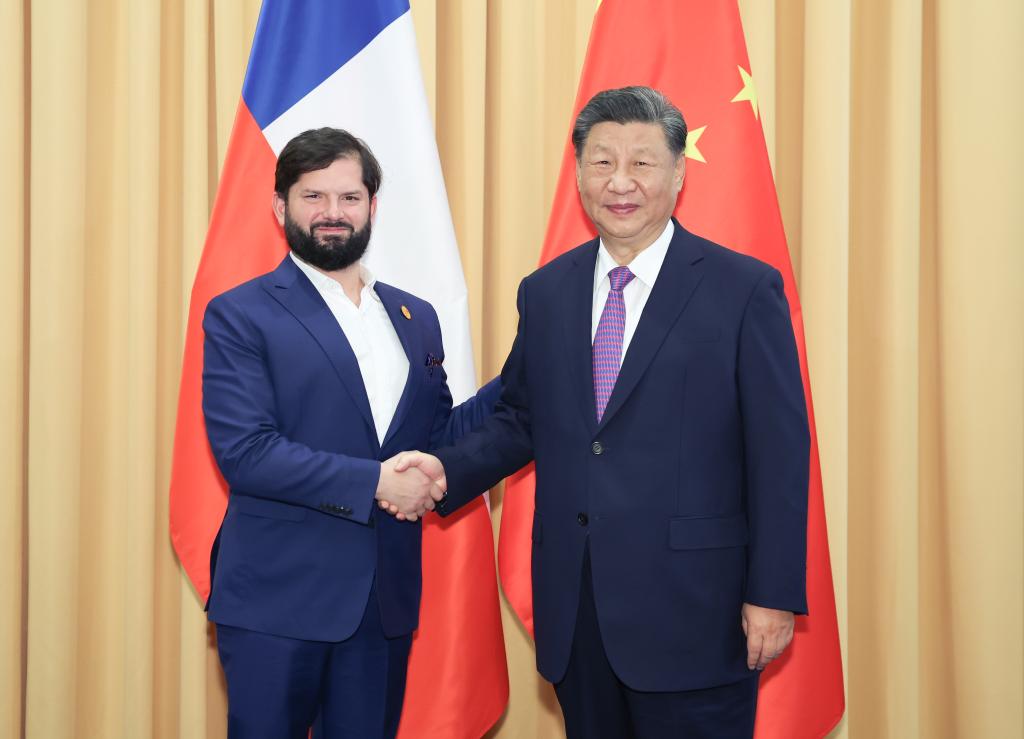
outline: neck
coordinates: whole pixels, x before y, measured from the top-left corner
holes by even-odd
[[[343,289],[347,297],[351,300],[354,305],[359,306],[360,302],[361,292],[364,285],[361,277],[360,264],[358,261],[343,269],[330,271],[322,270],[312,265],[318,271],[339,283]]]
[[[625,240],[602,234],[601,239],[608,252],[619,266],[627,266],[643,251],[652,245],[663,234],[668,222],[664,223],[652,233],[643,234],[633,239]]]

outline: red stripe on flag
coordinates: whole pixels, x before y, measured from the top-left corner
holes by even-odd
[[[797,632],[790,650],[766,669],[761,682],[756,733],[759,738],[822,737],[841,719],[845,704],[837,622],[828,547],[818,451],[806,357],[802,316],[760,121],[751,102],[733,99],[746,87],[741,69],[751,73],[737,3],[689,0],[603,0],[595,18],[576,102],[576,113],[597,91],[631,85],[648,85],[666,93],[684,112],[696,150],[687,161],[686,181],[676,213],[682,223],[696,233],[772,264],[782,272],[798,347],[812,440],[809,479],[807,590],[810,617],[797,619]],[[534,508],[533,473],[520,473],[506,482],[499,542],[499,560],[503,589],[523,623],[532,633],[533,617],[530,586],[530,529]],[[578,200],[572,144],[567,142],[540,264],[596,235]]]
[[[191,295],[180,388],[170,488],[170,528],[172,541],[181,563],[203,602],[210,596],[210,551],[227,506],[227,489],[209,449],[201,407],[203,351],[202,321],[208,302],[219,293],[273,269],[288,250],[282,232],[272,213],[271,204],[276,157],[243,101],[239,102],[207,235]]]
[[[419,628],[415,636],[410,656],[405,700],[398,737],[402,739],[418,737],[436,737],[440,739],[475,739],[484,735],[503,713],[508,700],[508,682],[497,584],[494,571],[494,553],[490,514],[482,497],[449,517],[428,516],[424,521],[423,554],[423,598],[421,603]]]

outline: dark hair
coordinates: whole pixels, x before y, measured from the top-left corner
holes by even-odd
[[[576,119],[572,133],[572,140],[577,161],[581,159],[584,146],[592,127],[602,122],[612,122],[623,124],[635,122],[659,124],[663,130],[668,147],[676,158],[685,151],[687,127],[681,112],[661,92],[647,86],[631,86],[624,88],[605,90],[594,95],[582,109]]]
[[[326,168],[340,158],[358,159],[362,169],[362,181],[372,198],[380,188],[382,177],[380,165],[367,145],[360,139],[341,129],[325,127],[306,131],[292,138],[285,146],[278,157],[275,174],[275,191],[285,200],[291,186],[305,173]]]

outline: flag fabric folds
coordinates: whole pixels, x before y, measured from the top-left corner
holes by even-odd
[[[807,583],[810,617],[798,618],[795,640],[784,656],[770,665],[762,677],[755,735],[761,739],[822,737],[834,727],[844,712],[844,692],[836,613],[827,540],[820,469],[806,359],[802,316],[759,115],[758,103],[736,1],[693,0],[603,0],[595,16],[574,109],[576,113],[599,90],[642,84],[661,90],[681,109],[689,127],[685,183],[675,214],[690,231],[774,265],[782,273],[797,342],[811,428]],[[530,526],[535,502],[532,466],[507,480],[499,541],[499,566],[503,590],[525,626],[533,633],[530,575]],[[575,162],[571,141],[566,144],[540,264],[596,235],[580,204],[575,181]]]
[[[326,126],[343,128],[366,141],[381,163],[384,175],[372,241],[366,260],[375,276],[432,302],[442,325],[449,383],[456,403],[472,394],[476,387],[469,332],[467,294],[420,69],[408,0],[264,0],[204,248],[192,290],[181,381],[170,492],[170,535],[181,563],[202,601],[210,594],[210,550],[227,505],[227,489],[210,452],[201,411],[202,319],[208,301],[221,292],[274,268],[288,250],[271,208],[276,157],[288,140],[305,130]],[[488,510],[481,499],[448,520],[432,516],[424,521],[423,592],[419,629],[413,642],[400,737],[477,738],[501,716],[507,701],[508,683],[493,561],[493,540]]]

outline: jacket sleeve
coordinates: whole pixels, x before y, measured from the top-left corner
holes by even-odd
[[[500,392],[500,397],[492,414],[480,423],[479,427],[465,434],[452,445],[434,452],[444,466],[449,494],[436,509],[443,516],[450,514],[525,465],[533,459],[533,451],[525,360],[525,337],[527,328],[526,305],[526,280],[520,284],[517,301],[519,324],[514,343],[500,375],[500,383],[493,379],[479,394]]]
[[[803,384],[790,314],[780,273],[772,268],[757,282],[746,307],[740,331],[737,368],[745,453],[747,517],[750,534],[748,553],[748,576],[745,601],[751,604],[805,614],[807,610],[805,589],[806,571],[806,534],[810,440]]]
[[[447,407],[451,410],[446,414],[439,414],[432,432],[430,445],[431,449],[454,444],[461,438],[478,427],[492,414],[500,396],[501,388],[500,377],[495,377],[479,389],[476,394],[452,409],[450,395],[446,385],[441,394],[448,393]]]
[[[266,362],[262,335],[252,324],[241,307],[222,295],[210,302],[204,318],[203,410],[208,438],[215,459],[232,492],[310,507],[366,524],[371,518],[381,464],[374,460],[315,450],[287,438],[281,434],[275,412],[275,397]]]

